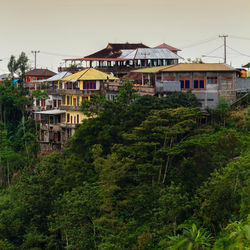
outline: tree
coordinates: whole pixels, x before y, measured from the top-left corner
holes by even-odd
[[[133,84],[129,81],[125,81],[122,85],[122,86],[119,91],[119,93],[117,97],[117,101],[119,104],[128,105],[137,98],[136,92],[138,91],[133,88]]]
[[[24,52],[20,52],[22,53],[20,54],[18,59],[17,60],[18,70],[21,81],[24,81],[25,79],[25,73],[28,69],[29,67],[28,62],[29,60],[27,56]]]
[[[54,210],[53,216],[50,217],[51,225],[50,229],[53,233],[58,231],[62,234],[63,245],[68,249],[97,249],[97,232],[95,220],[98,214],[98,210],[100,201],[98,194],[98,189],[86,183],[85,182],[82,186],[74,189],[70,192],[67,192],[62,195],[55,201]]]
[[[161,195],[159,199],[159,207],[158,218],[159,222],[162,226],[161,227],[168,225],[170,221],[171,222],[173,226],[173,235],[176,236],[176,232],[178,224],[176,223],[179,223],[183,221],[183,217],[185,212],[190,208],[190,203],[188,198],[188,194],[183,192],[181,189],[180,185],[176,186],[173,181],[170,183],[172,184],[161,191]]]
[[[89,117],[94,117],[100,114],[100,113],[103,109],[104,102],[107,101],[104,99],[106,98],[102,96],[97,94],[93,94],[95,95],[91,95],[90,100],[86,99],[86,98],[82,101],[81,105],[81,109],[83,113]]]
[[[196,59],[187,58],[186,62],[187,61],[186,63],[204,63],[202,60],[202,58],[194,58]]]
[[[12,76],[13,77],[14,77],[14,73],[18,72],[19,76],[22,82],[25,78],[25,73],[28,69],[29,68],[28,63],[29,59],[28,58],[24,52],[23,53],[22,51],[17,60],[16,60],[14,55],[11,55],[8,65],[8,68]]]
[[[223,98],[220,98],[218,104],[217,102],[216,110],[220,118],[224,125],[225,128],[226,122],[226,118],[228,117],[229,113],[230,106],[228,102]]]
[[[171,247],[169,248],[173,250],[175,249],[182,250],[190,250],[207,249],[211,249],[211,243],[210,243],[212,238],[209,232],[208,232],[203,228],[199,228],[199,230],[195,224],[193,224],[190,229],[190,227],[189,226],[185,226],[182,234],[175,236],[169,236],[169,242],[162,242],[161,246],[163,247],[167,245]]]
[[[248,203],[249,205],[247,193],[245,189],[249,183],[250,175],[249,169],[250,167],[250,151],[248,150],[243,156],[239,157],[236,161],[232,161],[225,167],[220,170],[215,171],[207,181],[199,188],[198,193],[199,200],[198,207],[198,215],[202,220],[204,225],[211,228],[215,233],[221,228],[225,227],[231,219],[235,219],[236,218],[241,219],[240,214],[241,208],[244,208],[245,213],[241,215],[245,216],[250,210],[246,209]],[[246,202],[245,205],[242,203]]]
[[[42,90],[36,90],[32,92],[32,96],[33,100],[35,100],[39,101],[43,99],[48,99],[49,95],[48,97],[48,93]]]
[[[18,64],[16,60],[14,55],[11,55],[9,62],[7,66],[9,71],[10,71],[12,78],[14,77],[14,73],[18,70]]]

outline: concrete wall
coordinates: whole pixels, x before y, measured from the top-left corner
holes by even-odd
[[[235,88],[236,92],[243,92],[250,91],[250,78],[236,78],[236,83]]]
[[[181,85],[179,81],[161,81],[163,82],[156,81],[156,93],[168,92],[181,91]]]
[[[233,103],[236,99],[235,85],[236,85],[236,72],[163,72],[161,79],[164,81],[171,79],[171,81],[178,81],[182,79],[190,79],[190,89],[183,89],[180,91],[186,91],[190,90],[194,93],[201,103],[203,108],[209,107],[210,108],[215,108],[217,104],[220,97],[225,98],[229,103]],[[194,79],[200,79],[204,80],[205,88],[201,89],[194,89]],[[212,83],[207,79],[210,77],[217,77],[217,83]],[[225,79],[229,79],[230,87],[231,88],[225,88]]]

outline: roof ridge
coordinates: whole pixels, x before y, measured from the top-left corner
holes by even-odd
[[[86,71],[81,74],[79,78],[78,76],[78,79],[76,80],[78,80],[85,74],[90,70],[90,66]]]

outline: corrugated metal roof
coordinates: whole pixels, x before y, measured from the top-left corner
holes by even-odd
[[[127,50],[121,50],[122,53],[121,54],[119,58],[128,58],[133,59],[137,50],[131,49]]]
[[[181,59],[181,57],[166,48],[139,48],[135,50],[131,50],[131,51],[128,55],[127,53],[122,51],[120,58],[124,58],[141,60],[146,59]]]
[[[136,70],[131,71],[131,72],[138,73],[157,73],[170,66],[158,66],[156,67],[144,68]]]
[[[52,71],[47,69],[34,69],[32,70],[31,70],[25,73],[26,76],[37,76],[50,77],[55,75],[57,74]]]
[[[190,63],[186,64],[181,64],[171,65],[171,67],[168,67],[160,71],[167,72],[177,72],[200,71],[236,71],[236,69],[226,64],[216,63],[202,63],[198,64],[194,63]]]
[[[106,48],[103,49],[85,57],[86,58],[118,58],[120,55],[120,51],[123,50],[134,50],[138,48],[147,48],[149,47],[141,43],[109,43]]]
[[[100,71],[93,68],[86,68],[86,69],[61,79],[63,81],[69,81],[86,80],[108,80],[106,79],[113,80],[117,80],[119,79],[115,77]]]
[[[111,52],[107,55],[102,57],[98,54],[96,54],[96,57],[91,56],[91,57],[80,58],[70,59],[64,59],[66,60],[70,60],[75,61],[79,60],[80,61],[86,61],[97,60],[95,61],[101,60],[110,61],[129,60],[133,60],[138,59],[136,60],[145,59],[183,59],[175,53],[171,51],[167,48],[138,48],[136,49],[122,49],[114,54],[111,53]]]
[[[52,115],[57,115],[62,114],[67,112],[64,110],[47,110],[45,111],[38,111],[33,113],[37,114]]]
[[[149,73],[168,72],[188,72],[207,71],[205,72],[212,71],[218,72],[223,71],[237,71],[236,69],[226,64],[216,63],[208,63],[198,64],[192,63],[188,64],[179,64],[163,66],[147,68],[144,68],[132,71],[132,72],[143,73]]]
[[[59,81],[59,80],[68,76],[72,74],[73,73],[67,72],[61,72],[45,80],[42,80],[42,82],[48,82]]]

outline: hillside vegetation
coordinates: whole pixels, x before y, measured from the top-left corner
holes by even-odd
[[[250,110],[246,107],[231,111],[225,102],[221,101],[215,111],[204,112],[199,109],[199,103],[192,93],[174,93],[161,99],[149,96],[137,97],[129,83],[124,84],[116,102],[105,101],[101,98],[93,98],[91,103],[83,104],[81,109],[91,117],[78,126],[75,134],[63,152],[55,152],[45,156],[39,156],[36,135],[39,129],[31,118],[29,120],[24,108],[29,102],[22,88],[17,89],[7,82],[0,85],[0,140],[0,162],[1,180],[0,201],[0,249],[132,249],[136,250],[149,249],[248,249],[250,240],[250,170]]]

